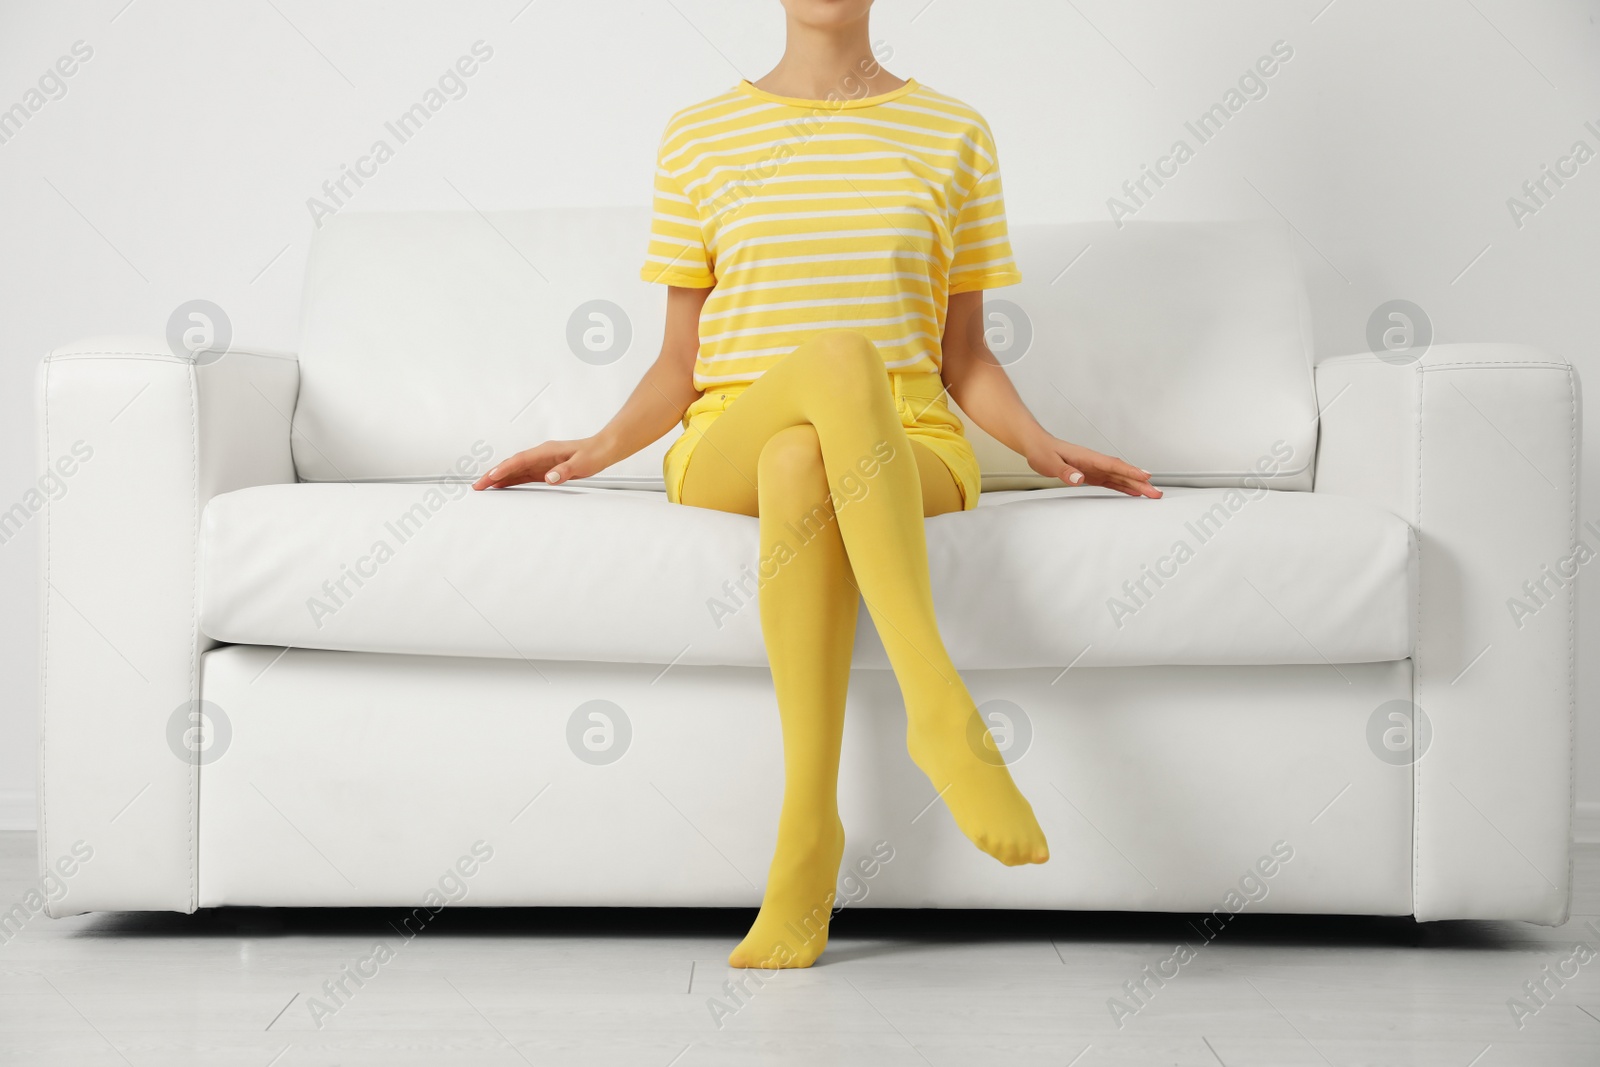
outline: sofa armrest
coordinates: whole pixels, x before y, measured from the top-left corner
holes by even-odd
[[[1375,500],[1409,521],[1417,532],[1418,557],[1413,699],[1431,728],[1414,732],[1427,745],[1410,766],[1414,786],[1413,901],[1417,919],[1516,918],[1555,925],[1569,912],[1576,628],[1575,579],[1600,530],[1579,530],[1580,389],[1571,365],[1527,346],[1503,344],[1436,345],[1418,361],[1400,367],[1367,354],[1329,359],[1315,368],[1321,421],[1314,490]]]
[[[298,388],[298,365],[292,356],[233,351],[203,365],[174,356],[159,339],[96,338],[50,352],[39,370],[41,611],[40,862],[46,868],[66,859],[65,893],[46,907],[52,916],[104,909],[192,911],[196,905],[197,766],[169,743],[169,723],[198,696],[198,656],[208,645],[197,630],[197,535],[202,507],[216,494],[248,486],[296,480],[290,449],[290,423]]]

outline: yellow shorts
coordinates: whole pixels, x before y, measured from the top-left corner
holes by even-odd
[[[930,449],[951,470],[961,491],[964,511],[977,507],[981,474],[978,461],[964,433],[960,419],[949,410],[944,398],[944,388],[939,374],[925,373],[903,374],[891,371],[889,375],[902,426],[909,437]],[[724,383],[703,391],[684,413],[683,432],[664,455],[663,472],[668,498],[673,503],[680,502],[682,485],[694,447],[710,425],[751,383]]]

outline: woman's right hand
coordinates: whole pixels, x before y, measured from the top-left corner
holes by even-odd
[[[499,463],[474,483],[473,489],[502,488],[537,481],[560,485],[572,479],[588,477],[606,468],[614,461],[597,437],[587,439],[550,441],[520,452]]]
[[[616,415],[598,433],[585,439],[548,441],[503,460],[472,485],[475,490],[507,487],[540,480],[553,485],[591,476],[649,445],[675,426],[698,394],[693,384],[693,369],[699,346],[699,315],[711,290],[669,286],[663,348]]]

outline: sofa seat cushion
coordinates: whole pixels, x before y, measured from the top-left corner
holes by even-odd
[[[460,483],[300,484],[253,487],[215,497],[203,513],[201,544],[201,627],[218,641],[342,650],[553,660],[756,666],[765,665],[755,594],[776,563],[760,560],[755,519],[668,503],[660,492],[545,486],[476,494]],[[971,669],[1082,665],[1351,663],[1403,659],[1410,655],[1415,582],[1413,531],[1397,516],[1352,498],[1270,490],[1172,489],[1159,502],[1066,488],[984,494],[976,510],[927,520],[930,563],[941,627],[958,668]],[[888,666],[865,610],[855,650],[858,667]]]

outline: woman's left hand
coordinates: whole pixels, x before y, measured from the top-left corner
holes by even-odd
[[[1093,485],[1109,488],[1130,496],[1160,499],[1162,492],[1149,483],[1150,473],[1114,457],[1055,438],[1046,438],[1026,456],[1030,467],[1045,477],[1058,478],[1065,484],[1073,486]]]

